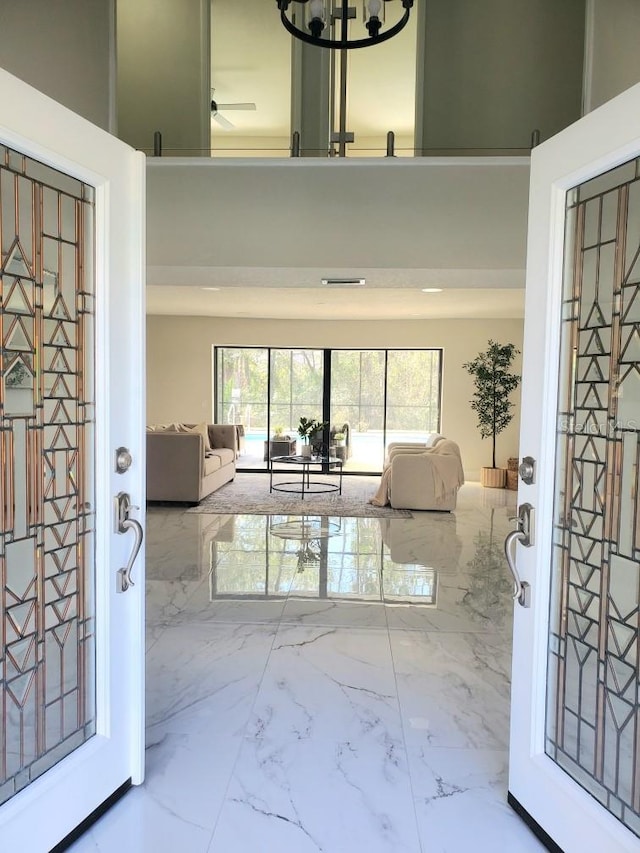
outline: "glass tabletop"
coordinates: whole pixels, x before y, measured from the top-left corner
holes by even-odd
[[[273,456],[270,461],[287,464],[342,464],[342,460],[340,458],[332,456],[316,456],[306,457],[299,455],[287,455],[285,456]]]

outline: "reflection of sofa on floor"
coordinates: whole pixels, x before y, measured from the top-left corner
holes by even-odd
[[[155,527],[153,538],[148,542],[146,551],[147,563],[147,580],[151,582],[156,581],[199,581],[208,574],[212,564],[212,555],[219,542],[232,543],[234,538],[235,515],[230,515],[198,513],[190,517],[189,536],[181,537],[179,550],[176,550],[175,528],[171,525]],[[152,593],[152,597],[148,605],[152,608],[165,600],[166,593]]]
[[[237,434],[235,425],[173,424],[168,427],[147,427],[147,500],[196,503],[226,483],[234,479],[236,471]]]
[[[372,501],[377,506],[389,505],[397,509],[432,510],[450,511],[456,508],[458,488],[465,482],[459,448],[456,443],[435,433],[422,443],[393,443],[389,446],[379,489]]]
[[[457,533],[457,520],[454,513],[434,513],[426,517],[419,530],[407,527],[401,519],[384,518],[379,520],[383,542],[387,549],[391,560],[399,565],[415,564],[434,569],[443,574],[456,573],[459,569],[459,562],[462,551],[462,539]]]

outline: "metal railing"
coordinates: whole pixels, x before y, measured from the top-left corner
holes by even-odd
[[[244,158],[297,158],[304,157],[329,158],[338,156],[330,143],[326,148],[317,149],[301,148],[301,132],[293,131],[289,147],[279,147],[267,148],[262,145],[204,149],[200,148],[166,148],[163,143],[162,132],[158,130],[154,132],[152,147],[138,149],[149,156],[160,157]],[[385,146],[358,147],[356,143],[352,143],[345,157],[419,158],[424,157],[526,157],[541,141],[540,130],[532,130],[530,147],[480,148],[420,148],[396,147],[396,136],[394,131],[387,131]]]

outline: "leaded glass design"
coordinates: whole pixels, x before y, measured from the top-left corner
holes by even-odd
[[[552,583],[546,738],[546,752],[627,827],[640,836],[640,721],[638,648],[640,605],[640,502],[638,494],[640,450],[640,159],[636,159],[571,191],[568,196],[565,277],[562,312]]]
[[[93,350],[94,303],[93,282],[93,188],[6,147],[0,146],[0,452],[2,463],[0,478],[0,705],[0,804],[6,801],[95,733],[94,496],[93,473],[94,412]]]

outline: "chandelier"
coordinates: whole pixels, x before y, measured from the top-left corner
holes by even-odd
[[[368,33],[367,37],[349,39],[348,34],[349,21],[357,17],[357,10],[355,6],[349,6],[350,0],[277,0],[282,23],[289,33],[302,41],[325,48],[342,50],[365,47],[388,40],[400,32],[409,21],[413,0],[397,0],[405,10],[395,24],[384,30],[386,3],[395,3],[395,0],[361,0],[363,25]],[[329,26],[329,33],[335,24],[335,33],[327,37],[323,37],[323,33]],[[292,14],[297,8],[301,12],[299,17],[287,14],[291,6]]]

